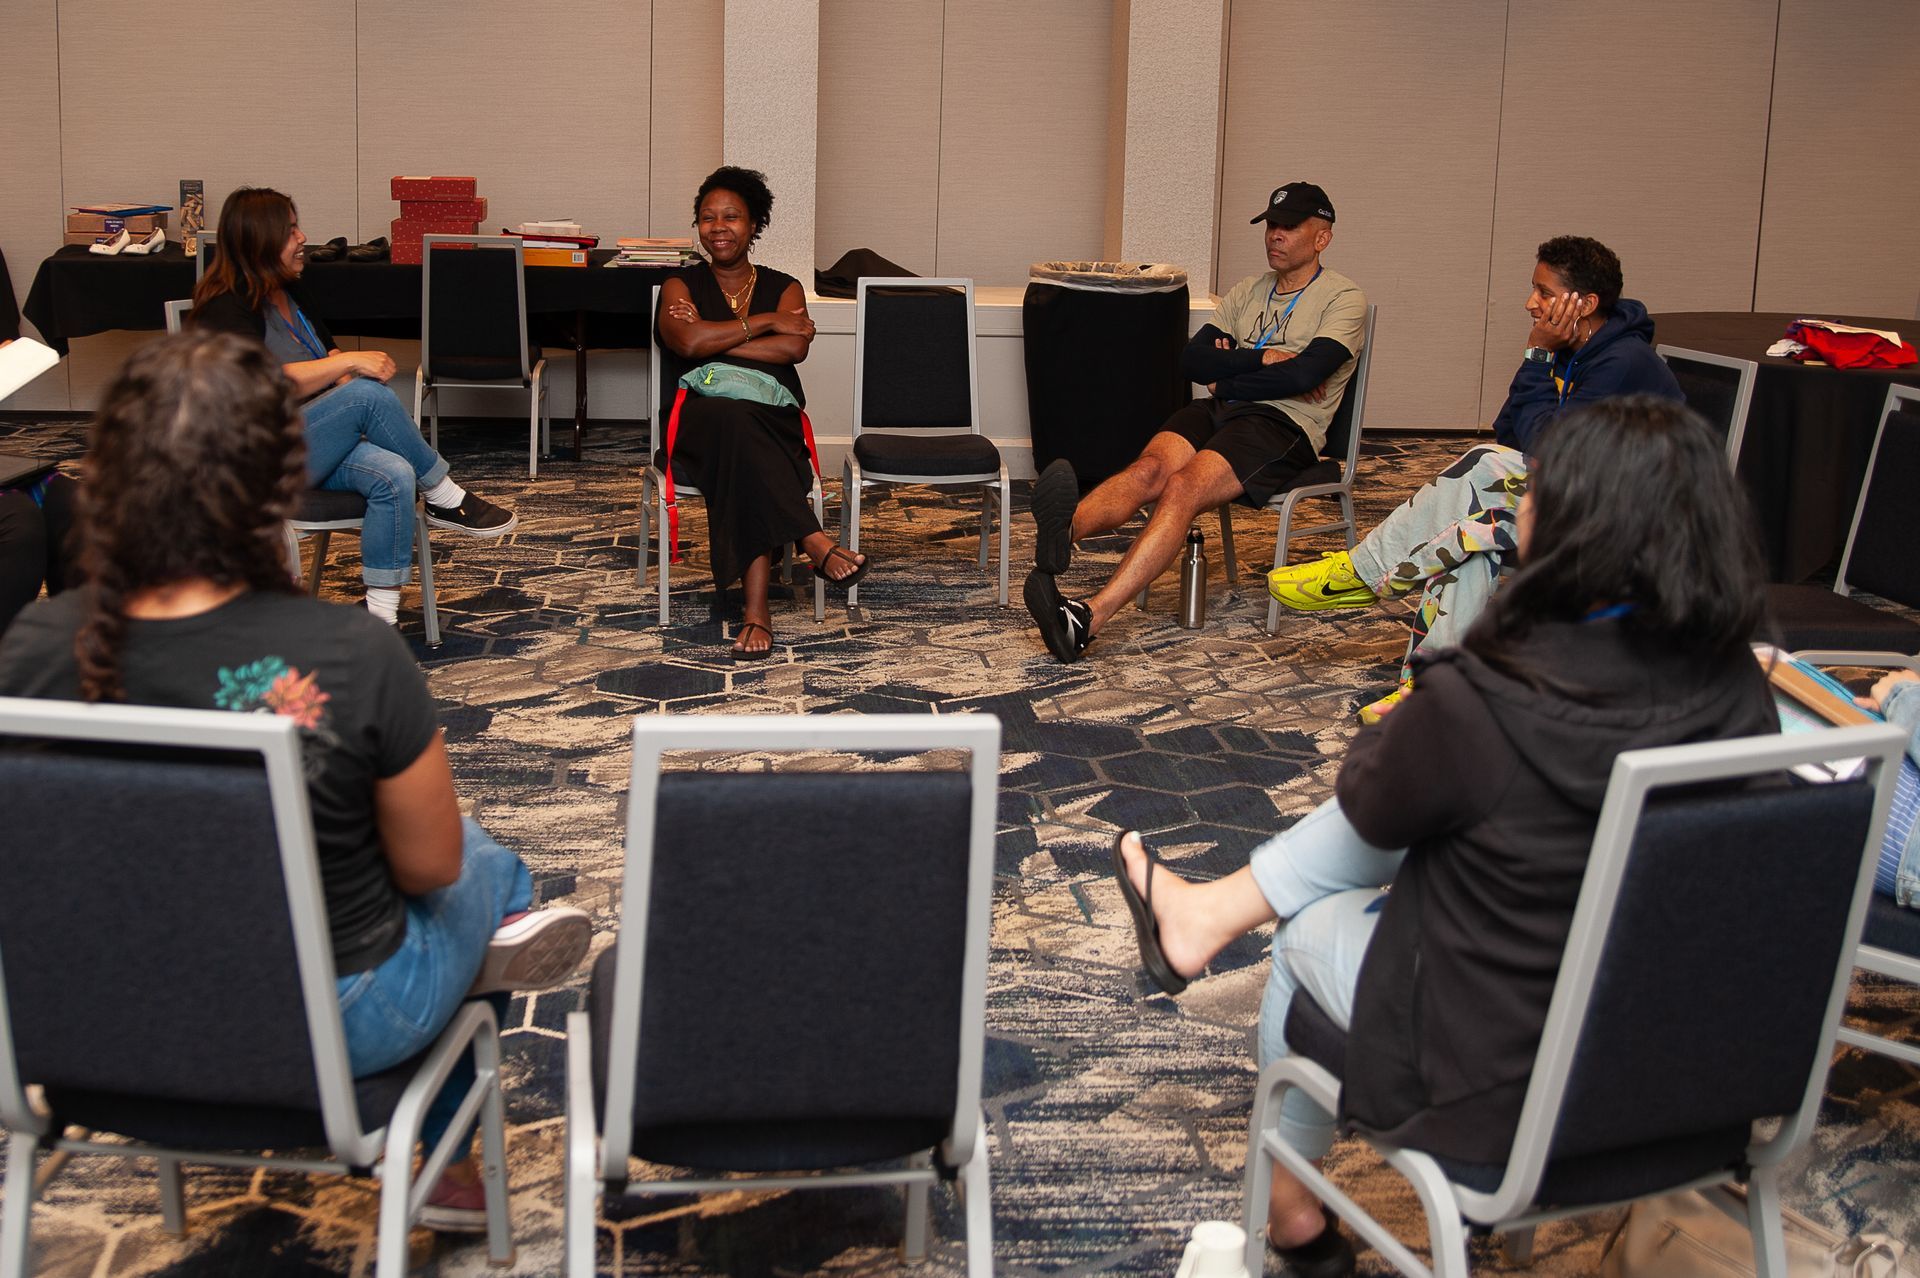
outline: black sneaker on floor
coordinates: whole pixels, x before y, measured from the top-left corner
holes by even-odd
[[[1090,609],[1084,602],[1066,599],[1059,591],[1051,574],[1037,568],[1028,575],[1023,590],[1024,602],[1052,655],[1064,664],[1074,662],[1092,642]]]
[[[450,508],[426,504],[426,518],[429,526],[463,532],[475,537],[490,538],[502,536],[517,527],[517,515],[513,512],[499,507],[469,491],[460,506]]]
[[[1073,518],[1079,499],[1077,478],[1071,464],[1066,459],[1056,459],[1045,468],[1035,481],[1031,507],[1037,530],[1034,564],[1040,572],[1055,575],[1065,572],[1070,565],[1072,549],[1071,531]]]

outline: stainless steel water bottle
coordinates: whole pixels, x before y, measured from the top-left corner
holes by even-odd
[[[1180,585],[1180,623],[1183,628],[1196,629],[1204,627],[1206,616],[1206,588],[1207,566],[1203,534],[1197,529],[1189,529],[1181,562]]]

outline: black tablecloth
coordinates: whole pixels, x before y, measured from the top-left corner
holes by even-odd
[[[20,336],[18,324],[19,314],[4,256],[0,253],[0,341],[16,339]]]
[[[66,355],[70,339],[117,329],[152,330],[163,328],[163,302],[191,296],[195,263],[171,243],[162,252],[146,256],[91,254],[85,246],[66,246],[41,263],[26,301],[25,315],[55,350]],[[652,287],[674,273],[668,268],[601,268],[613,252],[601,250],[588,268],[534,267],[526,270],[530,334],[543,345],[608,349],[646,349],[650,344],[649,312]],[[303,275],[304,292],[314,310],[334,333],[361,336],[419,338],[422,289],[420,265],[342,262],[308,264]],[[587,329],[576,344],[573,320],[584,313]]]
[[[1798,582],[1836,563],[1842,550],[1889,384],[1920,385],[1920,366],[1897,370],[1846,370],[1806,365],[1764,354],[1792,321],[1806,314],[1851,325],[1896,331],[1910,343],[1920,336],[1920,322],[1824,313],[1688,312],[1655,315],[1656,342],[1759,362],[1738,469],[1754,501],[1771,580]]]

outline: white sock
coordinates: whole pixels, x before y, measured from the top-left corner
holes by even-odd
[[[424,492],[425,500],[431,505],[446,509],[456,508],[464,501],[467,495],[466,491],[448,476]]]
[[[368,586],[365,592],[365,598],[368,611],[374,616],[390,625],[397,625],[397,612],[402,591],[396,587],[376,587]]]

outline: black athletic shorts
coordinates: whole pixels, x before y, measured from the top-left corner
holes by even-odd
[[[1246,504],[1259,508],[1318,460],[1310,440],[1297,424],[1276,410],[1259,403],[1224,403],[1212,397],[1193,401],[1170,416],[1160,429],[1186,439],[1197,451],[1211,451],[1223,457],[1241,483]]]

